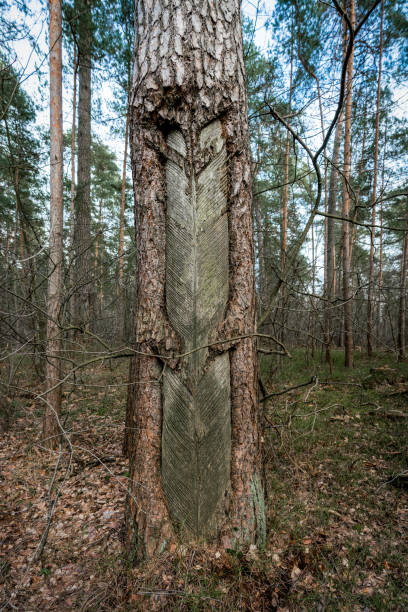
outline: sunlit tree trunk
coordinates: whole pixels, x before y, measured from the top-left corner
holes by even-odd
[[[58,441],[59,430],[57,417],[60,413],[61,403],[61,363],[60,358],[61,340],[58,322],[61,308],[62,268],[63,252],[62,248],[63,228],[63,135],[62,112],[62,13],[60,0],[49,0],[49,37],[50,51],[49,55],[50,75],[50,220],[48,289],[47,306],[47,347],[46,388],[48,392],[45,397],[47,403],[43,420],[43,444],[48,447],[54,447]]]
[[[176,525],[183,539],[205,538],[232,548],[264,539],[265,531],[258,420],[256,354],[253,336],[231,343],[223,340],[255,333],[255,312],[251,164],[239,0],[155,1],[139,0],[136,9],[136,45],[131,108],[131,148],[135,196],[137,271],[136,349],[141,353],[131,371],[135,386],[129,390],[128,417],[131,492],[127,505],[127,553],[133,558],[148,557],[169,547],[176,539]],[[169,359],[173,354],[189,352],[184,358]],[[198,348],[216,342],[211,348]]]

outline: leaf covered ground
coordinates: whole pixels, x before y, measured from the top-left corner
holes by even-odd
[[[271,398],[261,406],[265,417],[264,446],[269,534],[265,550],[248,549],[231,552],[198,544],[181,546],[138,568],[129,567],[123,558],[121,536],[128,472],[121,450],[126,389],[126,369],[106,366],[88,371],[64,396],[65,426],[73,447],[50,453],[39,446],[42,406],[32,398],[40,388],[15,394],[13,409],[15,417],[0,442],[0,609],[16,610],[277,610],[408,610],[408,364],[396,364],[392,356],[379,356],[372,362],[358,354],[355,370],[348,372],[341,366],[341,353],[334,354],[334,369],[332,375],[323,364],[299,351],[277,368],[265,360],[260,371],[269,393],[276,393],[314,378],[311,384]],[[40,560],[35,558],[57,493],[57,498],[47,540]],[[19,386],[23,389],[29,377],[22,369]]]

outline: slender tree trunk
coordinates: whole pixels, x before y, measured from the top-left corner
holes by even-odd
[[[97,232],[95,242],[94,274],[94,277],[99,296],[98,305],[98,315],[100,319],[102,312],[102,265],[102,258],[100,252],[99,242],[101,238],[102,214],[102,199],[99,199],[99,206],[98,219]]]
[[[81,330],[85,330],[89,325],[94,304],[95,290],[92,274],[91,233],[91,195],[90,191],[91,171],[91,73],[92,29],[91,6],[89,0],[75,0],[75,13],[78,17],[77,31],[78,35],[79,91],[78,116],[77,158],[77,188],[75,200],[74,257],[74,324]]]
[[[254,205],[256,226],[257,238],[256,242],[258,247],[259,282],[259,312],[262,311],[266,304],[265,295],[267,287],[265,269],[264,246],[263,226],[262,221],[262,216],[259,198],[255,196],[254,201]],[[261,167],[261,133],[260,124],[258,124],[258,134],[257,157],[256,170],[259,171]]]
[[[127,505],[127,551],[135,559],[166,549],[176,539],[175,524],[187,540],[202,535],[231,547],[265,539],[265,530],[258,422],[256,350],[253,336],[231,343],[222,341],[255,332],[255,312],[251,164],[239,0],[215,3],[205,0],[155,2],[156,11],[151,10],[151,0],[139,0],[136,13],[136,53],[133,83],[131,130],[132,166],[135,190],[136,246],[138,252],[136,347],[142,353],[132,370],[138,393],[131,392],[127,424],[133,435],[129,442],[131,494]],[[173,353],[189,352],[184,358],[169,360]],[[212,348],[196,349],[217,342]]]
[[[313,360],[315,356],[315,347],[316,325],[316,312],[315,305],[316,285],[316,261],[315,244],[314,223],[312,223],[311,230],[311,236],[312,258],[312,292],[313,296],[311,299],[312,310],[311,315],[312,318],[311,323],[311,334],[310,338],[311,346],[311,356]]]
[[[379,133],[380,119],[382,63],[383,45],[384,0],[382,0],[381,7],[380,35],[379,61],[377,87],[375,127],[374,150],[373,186],[371,206],[372,208],[371,223],[372,227],[371,232],[370,254],[369,265],[369,280],[367,310],[367,353],[371,358],[374,347],[374,335],[373,331],[374,321],[374,265],[375,243],[375,232],[376,210],[378,168]]]
[[[379,262],[378,285],[379,306],[377,313],[377,339],[384,339],[384,329],[382,328],[383,312],[383,252],[384,248],[383,241],[383,202],[385,179],[385,165],[387,146],[387,140],[386,136],[387,132],[387,122],[385,125],[384,152],[383,153],[382,169],[381,190],[380,195],[381,199],[380,204],[380,225],[379,248]]]
[[[70,268],[69,272],[70,288],[72,288],[74,283],[74,242],[75,220],[75,197],[76,191],[75,176],[76,172],[75,159],[76,129],[77,99],[77,80],[78,66],[77,47],[75,42],[74,45],[74,62],[73,85],[72,119],[71,134],[71,178],[70,201]]]
[[[362,179],[365,166],[365,155],[367,127],[366,122],[366,118],[367,110],[365,107],[364,112],[364,125],[362,139],[360,160],[359,164],[358,181],[357,179],[358,186],[355,192],[354,212],[353,217],[353,221],[357,221],[358,217],[358,214],[361,190]],[[353,251],[354,245],[356,241],[357,231],[357,225],[353,224],[351,229],[350,252],[350,261],[353,262]]]
[[[353,323],[352,319],[353,307],[351,299],[350,284],[350,225],[348,221],[343,221],[342,228],[343,268],[343,289],[344,311],[344,333],[345,367],[353,367]],[[350,214],[350,195],[349,186],[351,174],[351,136],[352,102],[353,69],[354,59],[354,48],[350,56],[347,68],[347,89],[345,111],[344,150],[343,191],[343,200],[342,215],[347,218]],[[355,26],[355,0],[350,0],[350,19],[353,29]]]
[[[407,220],[403,241],[401,257],[400,280],[399,316],[398,327],[398,356],[399,360],[406,360],[406,304],[407,282],[408,252],[408,218]]]
[[[124,335],[125,323],[124,319],[125,315],[124,308],[123,281],[124,259],[124,238],[125,216],[126,190],[126,181],[127,159],[129,132],[129,123],[130,113],[129,102],[126,117],[125,140],[125,144],[122,173],[121,200],[119,227],[118,265],[119,277],[117,287],[118,310],[119,328],[119,336],[122,343],[124,340]]]
[[[287,237],[288,215],[289,179],[290,147],[291,135],[287,129],[286,136],[284,172],[284,183],[282,197],[281,222],[281,276],[285,278],[285,273],[287,250]],[[283,343],[285,340],[285,333],[286,315],[285,310],[287,290],[286,283],[282,283],[280,290],[281,295],[280,304],[280,315],[281,325],[280,338]],[[288,113],[292,113],[291,112],[293,81],[293,64],[294,60],[293,39],[293,15],[292,17],[292,36],[290,56],[290,69],[289,90]],[[290,124],[290,118],[287,123]]]
[[[325,313],[326,361],[331,369],[331,346],[333,334],[333,314],[331,306],[336,294],[336,232],[335,219],[332,217],[328,217],[327,232],[327,279],[326,283],[327,291],[327,307]],[[329,186],[327,209],[329,215],[335,215],[338,189],[338,173],[337,169],[339,165],[342,136],[343,118],[342,112],[338,119],[335,131]]]
[[[319,79],[301,53],[299,44],[298,51],[298,56],[307,73],[316,81],[317,92],[319,107],[320,122],[322,138],[324,139],[325,135],[323,107],[322,102],[320,83]],[[328,228],[329,218],[325,216],[324,221],[324,282],[323,286],[324,296],[327,301],[328,298],[328,233]],[[327,311],[326,309],[324,325],[324,331],[326,351],[326,360],[330,365],[330,370],[332,370],[330,351],[330,336],[327,317]],[[325,157],[324,164],[324,210],[327,215],[328,212],[328,163]],[[316,325],[316,310],[313,308],[314,314],[312,336],[312,357],[314,357],[315,329]],[[314,255],[313,257],[313,295],[315,292],[314,286],[315,284],[315,277],[316,269]],[[312,224],[311,232],[312,232],[312,251],[314,254],[314,225]]]
[[[63,135],[62,112],[62,13],[60,0],[49,0],[49,13],[50,17],[49,30],[50,52],[49,58],[50,72],[50,225],[49,248],[49,264],[47,314],[47,347],[46,388],[48,392],[45,398],[47,402],[43,420],[43,444],[48,447],[55,447],[58,441],[59,430],[57,417],[60,413],[61,403],[61,364],[60,357],[61,341],[58,321],[60,316],[61,304],[63,244],[62,243],[63,225]]]

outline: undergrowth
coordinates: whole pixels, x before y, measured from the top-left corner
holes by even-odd
[[[364,354],[357,354],[353,371],[343,368],[341,352],[333,352],[333,373],[318,359],[306,359],[304,351],[297,350],[277,368],[271,357],[263,360],[260,372],[269,394],[313,380],[307,385],[262,402],[264,469],[267,496],[268,539],[264,551],[252,548],[231,552],[202,544],[180,543],[178,548],[135,568],[128,565],[122,555],[123,506],[129,474],[121,453],[126,385],[126,369],[102,367],[83,374],[79,384],[65,392],[64,419],[76,446],[74,465],[58,503],[44,555],[39,562],[29,563],[42,532],[47,505],[47,487],[56,461],[35,444],[40,430],[41,406],[18,396],[19,413],[0,445],[2,499],[0,507],[1,544],[0,577],[4,609],[33,610],[201,610],[250,611],[277,610],[408,610],[407,540],[408,514],[407,394],[408,364],[397,364],[391,355],[378,355],[370,362]],[[385,367],[394,372],[379,383],[369,369]],[[94,461],[89,451],[105,458],[108,469]]]

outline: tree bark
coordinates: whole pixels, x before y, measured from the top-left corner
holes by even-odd
[[[256,226],[256,241],[258,249],[259,281],[259,303],[258,308],[260,314],[265,307],[267,302],[267,280],[265,264],[264,243],[264,226],[262,222],[262,213],[259,198],[259,196],[255,196],[253,205],[254,207]],[[261,142],[262,135],[261,130],[261,123],[259,123],[257,132],[258,136],[256,170],[256,174],[261,170],[261,150],[262,149]]]
[[[290,130],[286,130],[285,156],[284,167],[284,177],[282,198],[281,219],[281,254],[280,269],[281,277],[285,278],[286,271],[287,247],[288,208],[289,188],[290,141],[291,137]],[[280,288],[280,320],[281,328],[279,336],[282,343],[285,343],[285,336],[286,314],[285,309],[287,298],[287,287],[284,281]],[[293,26],[294,18],[292,14],[291,34],[290,63],[289,96],[288,105],[288,113],[290,117],[292,102],[293,76],[294,51],[293,53],[293,35],[294,37]],[[290,119],[288,119],[288,125],[290,125]]]
[[[377,194],[378,162],[379,140],[381,92],[382,65],[383,41],[384,0],[381,2],[380,37],[379,60],[378,72],[375,121],[374,152],[373,185],[371,207],[372,207],[371,222],[372,225],[370,247],[368,300],[367,305],[367,350],[368,356],[372,356],[374,348],[374,269],[375,239],[376,204]]]
[[[129,398],[127,419],[131,480],[131,491],[127,504],[127,550],[130,557],[140,559],[166,549],[180,531],[188,539],[203,536],[232,547],[265,539],[265,528],[258,419],[255,331],[255,304],[251,169],[239,0],[195,0],[191,2],[139,0],[135,17],[136,45],[131,108],[131,145],[135,200],[136,247],[138,252],[136,347],[141,354],[132,368],[135,384]],[[235,342],[223,342],[237,336],[249,336]],[[190,355],[172,360],[173,356],[187,351]],[[195,350],[212,343],[210,348]]]
[[[367,127],[367,109],[365,106],[364,113],[364,119],[363,117],[364,124],[361,147],[361,152],[359,164],[358,179],[357,181],[358,185],[356,192],[355,190],[354,204],[354,208],[353,221],[358,221],[358,215],[360,199],[361,188],[365,166],[365,155]],[[351,228],[350,249],[350,261],[353,262],[353,250],[356,239],[357,233],[357,225],[354,223]]]
[[[99,241],[102,236],[102,199],[100,199],[99,204],[97,231],[95,242],[94,270],[94,276],[96,287],[98,291],[98,317],[100,320],[102,313],[103,302],[102,277],[102,259],[99,246]]]
[[[117,288],[118,309],[119,329],[119,336],[122,343],[124,340],[124,331],[125,327],[124,322],[125,311],[124,307],[123,284],[124,254],[124,238],[125,216],[126,190],[126,180],[127,158],[129,134],[129,118],[130,109],[128,108],[126,116],[125,143],[122,173],[121,196],[121,202],[119,224],[119,235],[118,258],[118,268],[119,276]]]
[[[406,360],[406,303],[407,281],[408,253],[408,218],[406,224],[406,229],[404,235],[401,256],[400,279],[399,317],[398,328],[398,356],[399,360]]]
[[[336,294],[335,269],[336,271],[336,233],[335,220],[332,216],[327,218],[327,268],[326,277],[327,307],[325,311],[325,333],[326,355],[326,362],[331,366],[331,346],[333,334],[333,318],[331,306]],[[329,215],[336,215],[336,209],[338,186],[338,165],[339,165],[343,123],[343,115],[341,112],[336,126],[334,139],[331,170],[329,184],[329,188],[327,208]]]
[[[350,289],[350,225],[348,221],[343,221],[342,230],[343,272],[344,327],[345,367],[353,367],[353,336],[352,305]],[[347,90],[345,110],[344,151],[343,194],[343,199],[342,216],[345,218],[349,217],[350,211],[350,195],[349,186],[351,174],[351,136],[352,102],[353,69],[354,59],[354,49],[352,49],[347,68]],[[349,9],[350,20],[353,28],[355,27],[355,0],[350,0]]]
[[[77,31],[78,35],[79,93],[78,107],[77,170],[77,187],[75,199],[74,258],[74,325],[80,330],[84,330],[89,326],[91,313],[94,307],[95,289],[92,277],[91,229],[91,194],[90,190],[91,172],[91,75],[92,27],[91,6],[89,0],[75,0],[75,13],[78,19]]]
[[[74,242],[75,220],[75,196],[76,192],[75,175],[76,170],[75,163],[76,126],[77,104],[77,84],[78,62],[78,58],[76,42],[74,40],[74,59],[73,90],[72,113],[71,142],[71,178],[70,201],[70,268],[69,272],[70,284],[70,288],[72,288],[74,283]]]
[[[387,151],[387,122],[385,122],[385,135],[383,147],[382,173],[380,197],[381,198],[380,205],[380,221],[379,250],[379,261],[378,284],[379,307],[377,313],[377,338],[382,342],[384,339],[383,335],[384,331],[382,323],[383,323],[383,280],[383,257],[384,247],[383,213],[383,203],[385,179],[385,163]]]
[[[60,359],[61,339],[58,321],[60,316],[61,302],[63,247],[62,241],[63,233],[63,134],[62,111],[62,13],[60,0],[50,0],[49,4],[50,78],[50,224],[49,247],[49,265],[47,311],[47,347],[46,388],[48,392],[45,397],[47,403],[43,420],[43,444],[49,448],[55,447],[58,441],[59,428],[57,418],[60,413],[61,403],[61,363]]]

